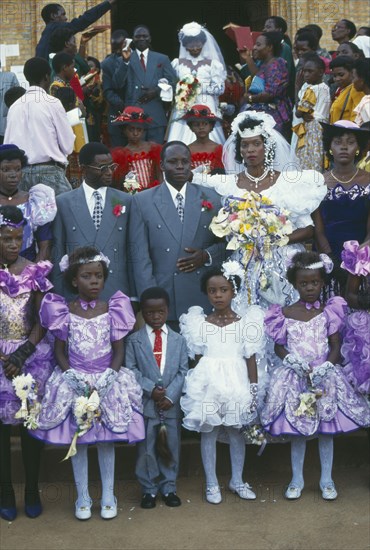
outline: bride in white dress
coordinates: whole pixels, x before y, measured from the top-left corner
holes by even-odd
[[[189,74],[195,77],[200,81],[200,89],[193,103],[207,105],[216,116],[221,116],[219,108],[219,97],[224,91],[226,72],[225,62],[216,41],[206,29],[196,22],[192,22],[183,26],[179,33],[180,48],[179,57],[172,61],[172,65],[180,81]],[[195,135],[184,121],[178,120],[185,114],[186,108],[184,111],[174,108],[171,119],[168,137],[168,141],[178,140],[188,145],[197,139]],[[216,126],[209,136],[212,141],[222,144],[226,141],[221,126]]]
[[[322,174],[313,170],[301,170],[296,159],[291,156],[290,147],[281,134],[274,129],[275,121],[270,115],[258,112],[248,111],[239,114],[232,123],[232,133],[224,147],[223,161],[227,175],[217,175],[211,176],[204,173],[194,173],[193,182],[214,188],[226,201],[228,196],[241,197],[248,191],[253,191],[271,200],[274,205],[289,212],[288,218],[293,227],[293,231],[289,236],[289,244],[281,247],[273,246],[268,257],[256,260],[253,256],[246,268],[245,287],[239,294],[239,303],[232,305],[241,316],[246,307],[255,303],[266,309],[272,304],[289,305],[298,299],[297,293],[285,276],[288,258],[296,252],[304,250],[304,243],[312,239],[314,226],[311,215],[318,207],[327,192]],[[233,254],[233,259],[241,260],[244,251],[238,249]],[[261,285],[261,271],[268,278]]]

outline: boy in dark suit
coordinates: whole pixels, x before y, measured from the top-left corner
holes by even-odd
[[[180,444],[180,421],[181,411],[179,403],[185,376],[188,369],[188,359],[185,339],[173,331],[166,325],[169,303],[169,297],[166,291],[159,287],[151,287],[143,292],[140,299],[142,315],[146,324],[138,331],[129,336],[126,343],[126,353],[125,366],[134,371],[138,382],[142,385],[146,436],[146,440],[137,444],[137,453],[136,474],[142,489],[141,507],[147,509],[156,507],[156,493],[160,492],[166,505],[171,507],[180,506],[182,502],[176,493],[176,482],[178,473]],[[172,460],[167,461],[160,457],[156,443],[159,430],[165,425],[168,445]]]

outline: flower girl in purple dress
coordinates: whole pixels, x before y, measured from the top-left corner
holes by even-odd
[[[16,518],[17,512],[14,492],[11,479],[11,425],[27,423],[27,408],[26,399],[21,399],[17,389],[21,389],[24,395],[26,377],[31,379],[35,401],[39,402],[42,397],[46,381],[52,371],[53,361],[52,351],[44,336],[38,317],[38,312],[43,294],[53,287],[46,277],[52,269],[52,264],[47,261],[33,263],[19,255],[22,244],[24,226],[27,222],[20,209],[14,206],[0,206],[0,213],[0,490],[0,516],[7,521],[12,521]],[[29,436],[25,425],[20,425],[22,454],[25,476],[25,512],[28,517],[35,518],[41,514],[42,510],[38,488],[38,484],[41,444]],[[20,378],[23,382],[18,386]]]
[[[71,456],[77,494],[75,513],[78,520],[90,519],[92,502],[88,489],[88,471],[87,444],[97,443],[98,457],[102,483],[101,516],[104,520],[114,518],[117,514],[117,501],[114,495],[114,441],[136,442],[144,439],[144,424],[142,414],[142,392],[132,372],[122,366],[124,355],[123,339],[133,326],[135,319],[128,297],[118,290],[107,303],[98,299],[108,273],[109,259],[93,247],[86,246],[75,250],[70,256],[64,256],[59,264],[66,282],[79,296],[68,304],[63,297],[50,293],[46,295],[41,305],[40,314],[41,322],[55,338],[55,356],[58,364],[47,384],[39,421],[39,428],[33,432],[34,436],[53,444],[72,444],[67,456]]]
[[[323,306],[319,300],[325,276],[332,269],[331,260],[325,255],[312,252],[304,252],[294,255],[286,277],[299,293],[299,301],[287,307],[275,305],[270,307],[265,318],[266,333],[275,341],[275,353],[282,361],[282,366],[276,368],[272,373],[265,405],[261,413],[261,421],[266,430],[273,436],[286,435],[291,436],[291,460],[293,477],[285,493],[286,499],[298,499],[304,486],[303,469],[307,437],[315,435],[318,439],[321,468],[320,486],[324,500],[333,500],[338,496],[332,477],[333,447],[333,435],[351,431],[370,424],[369,409],[365,399],[352,388],[339,365],[340,359],[340,332],[343,327],[347,306],[343,297],[333,297]]]

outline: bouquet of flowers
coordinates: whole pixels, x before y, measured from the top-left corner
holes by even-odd
[[[77,449],[76,446],[78,437],[82,436],[89,431],[95,421],[99,419],[101,415],[100,406],[100,399],[97,391],[95,390],[90,391],[90,395],[79,396],[75,400],[73,408],[73,413],[77,426],[77,428],[72,440],[69,450],[63,461],[66,460],[77,453]]]
[[[131,194],[135,194],[136,192],[140,191],[141,187],[141,185],[138,180],[137,177],[136,173],[132,171],[130,171],[126,176],[124,181],[123,183],[123,187],[125,191]]]
[[[189,110],[194,103],[197,95],[199,91],[200,85],[199,80],[193,75],[189,74],[177,83],[175,95],[175,104],[177,109],[181,111],[185,111]]]
[[[37,399],[37,385],[34,379],[30,373],[19,375],[13,378],[12,382],[13,388],[14,386],[16,396],[21,400],[21,408],[16,412],[15,417],[17,419],[24,419],[23,425],[29,429],[36,429],[38,426],[38,418],[41,410],[41,406]]]

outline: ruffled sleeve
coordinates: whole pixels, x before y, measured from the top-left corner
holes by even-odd
[[[204,186],[215,190],[219,195],[223,196],[234,195],[241,196],[245,191],[237,187],[236,182],[235,175],[216,174],[212,176],[203,172],[198,168],[193,170],[193,176],[192,183]]]
[[[36,227],[45,225],[45,224],[53,221],[56,215],[57,209],[54,190],[50,187],[43,184],[37,184],[29,189],[29,200],[31,207],[31,224]]]
[[[108,309],[110,318],[111,330],[111,341],[116,341],[121,339],[127,335],[132,329],[135,323],[135,316],[129,298],[119,290],[110,299],[108,302]]]
[[[327,319],[328,332],[328,336],[329,336],[339,331],[343,328],[348,308],[346,301],[342,297],[334,296],[328,300],[326,304],[324,309],[324,313]]]
[[[264,317],[264,312],[262,308],[256,305],[254,305],[249,307],[246,313],[241,320],[243,345],[243,352],[245,357],[248,358],[255,354],[263,355],[265,344]]]
[[[226,76],[226,71],[224,67],[218,60],[214,59],[211,64],[211,80],[206,89],[206,93],[210,95],[219,96],[224,92]]]
[[[28,264],[25,268],[19,275],[15,275],[3,270],[0,271],[0,286],[4,292],[13,297],[26,292],[33,291],[47,292],[53,287],[52,283],[46,278],[52,268],[52,264],[48,261],[41,261],[34,264],[32,263]]]
[[[50,331],[53,335],[61,340],[66,341],[68,336],[70,317],[68,305],[66,301],[62,296],[52,293],[46,294],[41,303],[40,312],[39,311],[41,325]]]
[[[295,228],[302,228],[313,224],[311,213],[318,208],[320,204],[326,195],[327,189],[323,175],[317,171],[313,170],[304,170],[301,172],[290,172],[286,171],[282,172],[274,185],[262,193],[280,208],[286,208],[290,213],[289,218]]]
[[[286,319],[283,313],[281,306],[277,305],[272,305],[268,310],[265,316],[264,325],[266,334],[272,338],[276,344],[286,345],[287,341],[287,326]]]
[[[341,268],[346,269],[350,273],[354,275],[361,276],[366,276],[370,274],[370,246],[368,245],[362,246],[361,249],[358,241],[350,240],[343,243],[343,250],[341,254],[342,261]]]
[[[187,345],[189,358],[194,359],[195,355],[203,355],[205,345],[202,336],[202,327],[206,317],[203,310],[200,306],[191,306],[189,309],[187,314],[182,314],[179,319],[180,325],[180,332],[185,338]]]

